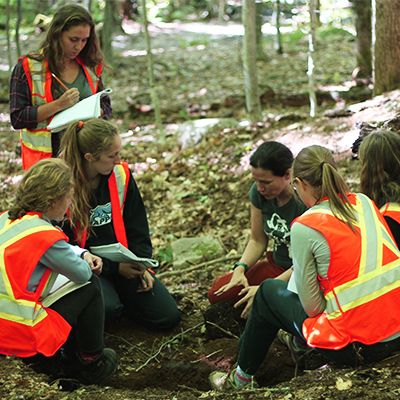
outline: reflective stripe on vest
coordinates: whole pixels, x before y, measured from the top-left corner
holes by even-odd
[[[17,298],[15,298],[13,289],[6,270],[5,259],[5,250],[21,239],[37,232],[52,231],[56,229],[36,216],[27,215],[23,218],[12,222],[8,218],[8,212],[0,216],[0,297],[1,307],[0,318],[30,326],[34,326],[46,317],[47,313],[42,307],[38,307],[36,301]]]
[[[51,132],[47,130],[47,126],[52,118],[37,123],[36,129],[22,129],[20,134],[22,152],[23,168],[27,169],[41,159],[51,157],[52,153]],[[24,56],[22,63],[31,93],[31,101],[33,106],[39,106],[53,101],[52,90],[51,92],[52,82],[52,77],[46,60],[42,61],[38,61]],[[82,62],[77,60],[82,67],[92,92],[92,94],[96,94],[100,78],[92,69],[86,67]],[[102,69],[102,65],[96,66],[96,71],[101,74]]]
[[[365,217],[359,219],[354,225],[360,228],[362,246],[359,273],[357,278],[342,285],[335,287],[332,291],[327,293],[325,297],[327,302],[326,307],[327,318],[331,319],[336,318],[344,312],[368,302],[400,286],[399,274],[398,269],[400,265],[400,252],[383,224],[381,224],[373,207],[373,203],[364,195],[358,193],[355,208],[357,215],[361,215]],[[388,264],[382,270],[383,262],[383,249],[384,245],[399,257],[399,258]],[[322,210],[322,213],[329,214],[334,216],[332,212],[328,210]],[[393,282],[389,286],[387,282]],[[316,213],[321,210],[315,210]]]
[[[400,253],[388,229],[387,225],[372,201],[362,194],[350,194],[350,199],[358,219],[354,224],[357,234],[351,233],[350,229],[342,224],[327,207],[329,206],[327,202],[322,205],[323,209],[318,208],[310,210],[297,219],[297,221],[320,232],[328,242],[330,251],[330,262],[326,277],[319,277],[320,283],[326,302],[325,312],[315,317],[307,318],[303,324],[303,333],[309,345],[329,349],[339,349],[354,341],[369,344],[381,341],[400,331],[400,316],[391,309],[398,304],[400,293]],[[383,309],[390,311],[381,315],[376,311]],[[373,325],[373,331],[368,327]],[[312,214],[319,214],[313,218]]]

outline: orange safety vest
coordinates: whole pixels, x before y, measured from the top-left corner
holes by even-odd
[[[349,194],[348,197],[355,210],[358,219],[354,232],[343,222],[334,216],[327,202],[321,203],[319,208],[309,210],[295,220],[296,221],[320,232],[326,239],[330,250],[330,262],[326,278],[319,276],[318,279],[326,301],[325,312],[315,317],[307,318],[303,324],[303,333],[309,345],[313,347],[338,350],[353,342],[358,342],[368,345],[376,343],[400,332],[400,314],[397,310],[400,303],[400,252],[384,219],[374,204],[367,196],[360,194]]]
[[[24,171],[43,158],[48,158],[52,156],[51,133],[47,128],[52,118],[38,123],[36,128],[32,129],[22,129],[20,135],[22,158],[22,164]],[[48,66],[47,60],[39,61],[25,56],[21,58],[22,64],[28,83],[31,94],[31,101],[33,106],[39,106],[54,101],[51,89],[52,85],[52,76]],[[98,87],[103,67],[101,63],[93,70],[86,67],[78,57],[76,60],[82,67],[93,95],[97,92]]]
[[[114,166],[114,169],[108,180],[108,186],[110,195],[112,219],[113,226],[117,241],[128,248],[128,242],[123,217],[123,210],[125,202],[131,173],[130,172],[128,164],[126,162],[122,162]],[[80,247],[84,248],[87,240],[87,230],[85,230],[79,243]]]
[[[396,203],[390,202],[386,204],[380,209],[380,210],[383,216],[387,216],[391,218],[400,224],[400,203]]]
[[[29,213],[13,222],[9,219],[6,211],[0,217],[0,354],[11,356],[28,357],[40,353],[46,356],[52,356],[66,341],[72,328],[64,318],[52,309],[43,307],[40,300],[43,293],[55,279],[58,274],[47,268],[34,292],[27,291],[28,282],[41,257],[58,240],[68,240],[64,233],[42,219],[38,213]]]

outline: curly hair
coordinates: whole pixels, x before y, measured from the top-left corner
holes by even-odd
[[[44,213],[51,207],[53,203],[60,199],[70,191],[73,186],[71,170],[64,161],[59,159],[49,158],[40,161],[32,166],[25,174],[17,189],[13,206],[9,209],[9,219],[14,220],[23,216],[28,212],[40,212]]]
[[[368,135],[362,142],[359,151],[359,158],[361,162],[361,170],[360,179],[361,191],[371,198],[380,207],[389,202],[393,202],[400,203],[400,134],[396,132],[384,130],[380,130]]]
[[[344,220],[349,227],[354,230],[353,222],[357,222],[353,207],[347,197],[349,189],[344,180],[337,170],[336,164],[330,150],[322,146],[314,145],[302,149],[294,160],[293,169],[293,176],[305,181],[309,183],[315,191],[316,196],[319,200],[324,197],[328,197],[330,206],[333,213],[337,218]]]
[[[90,34],[85,46],[79,54],[79,57],[84,64],[92,68],[99,64],[103,61],[103,56],[100,49],[98,39],[95,30],[95,24],[89,12],[83,7],[76,4],[69,4],[58,8],[54,15],[46,36],[38,52],[29,54],[29,57],[36,59],[40,61],[44,59],[48,61],[50,71],[58,75],[63,69],[63,60],[64,52],[61,43],[61,36],[63,32],[67,31],[73,27],[81,25],[89,25],[90,29]]]

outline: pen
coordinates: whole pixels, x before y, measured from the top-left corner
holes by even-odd
[[[51,73],[52,77],[60,84],[63,89],[67,91],[68,89],[69,91],[69,88],[53,73]]]

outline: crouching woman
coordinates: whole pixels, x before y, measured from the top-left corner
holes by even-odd
[[[51,221],[62,220],[70,203],[72,192],[72,176],[69,168],[62,160],[56,159],[41,160],[27,171],[17,189],[15,201],[10,210],[0,215],[0,354],[25,358],[40,354],[51,358],[62,346],[69,355],[69,362],[74,364],[75,376],[84,383],[101,383],[114,374],[117,366],[117,357],[113,350],[104,348],[104,306],[98,277],[92,273],[101,273],[102,260],[77,247],[70,246],[64,233],[58,228],[52,225]],[[89,283],[62,297],[48,307],[43,306],[42,302],[49,293],[59,273],[77,283]]]

